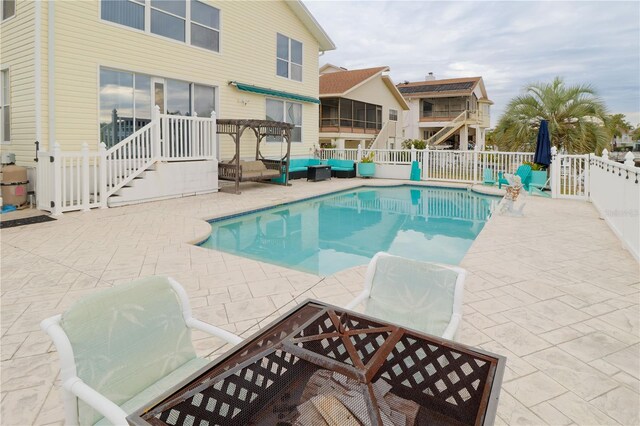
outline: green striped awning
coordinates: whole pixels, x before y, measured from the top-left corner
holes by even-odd
[[[234,81],[230,81],[229,84],[235,86],[238,90],[260,94],[267,96],[270,96],[310,103],[321,104],[319,99],[307,96],[267,88],[241,83]]]

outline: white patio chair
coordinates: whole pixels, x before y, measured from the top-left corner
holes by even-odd
[[[454,339],[462,314],[462,301],[466,271],[459,267],[419,261],[391,255],[383,252],[378,252],[371,261],[366,272],[363,292],[347,305],[346,309],[352,309],[365,302],[365,314],[412,329],[448,339]]]
[[[241,338],[224,330],[193,318],[185,289],[174,280],[166,277],[149,277],[99,292],[77,302],[64,313],[41,321],[41,327],[52,339],[59,353],[66,422],[71,425],[106,424],[126,425],[125,416],[140,408],[207,364],[207,360],[197,357],[191,341],[191,328],[203,331],[233,344],[241,343]]]

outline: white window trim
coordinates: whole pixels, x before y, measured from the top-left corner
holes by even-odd
[[[389,115],[388,119],[389,121],[393,121],[397,122],[398,120],[399,111],[395,109],[391,109],[390,107],[389,111]],[[392,111],[395,112],[395,119],[392,119],[391,117],[391,113]]]
[[[181,19],[185,19],[185,42],[150,32],[151,22],[151,7],[150,0],[145,0],[145,4],[139,3],[144,9],[144,28],[142,30],[115,22],[103,19],[101,13],[102,9],[101,4],[102,0],[100,0],[98,11],[98,18],[101,23],[132,31],[169,42],[175,43],[212,54],[221,55],[223,50],[223,37],[222,33],[223,21],[223,15],[222,10],[205,2],[199,1],[206,5],[217,9],[219,13],[219,30],[196,22],[193,23],[205,28],[217,31],[219,35],[218,40],[218,50],[216,51],[191,44],[190,24],[192,23],[190,19],[191,12],[190,1],[186,0],[187,4],[186,10],[184,18],[156,8],[153,9]]]
[[[292,40],[297,42],[302,45],[302,57],[304,61],[304,43],[298,40],[292,38],[281,33],[276,33],[276,52],[275,71],[276,77],[295,82],[303,83],[304,79],[304,64],[300,62],[300,64],[292,62],[291,57],[291,51],[292,53],[291,44]],[[288,70],[288,77],[278,75],[277,64],[279,60],[285,61],[285,59],[279,58],[277,52],[277,43],[278,35],[282,36],[287,38],[288,42],[288,58],[286,59]],[[302,70],[301,73],[301,80],[296,80],[291,77],[291,65],[293,64],[300,66]]]
[[[0,145],[7,145],[11,144],[12,134],[11,136],[12,130],[11,123],[12,113],[11,104],[12,106],[11,85],[11,72],[9,66],[0,65],[0,101],[2,109],[0,110],[2,115],[0,118]],[[9,140],[4,140],[4,123],[3,119],[4,115],[4,107],[6,106],[10,107],[9,122]],[[6,105],[4,105],[4,91],[3,93],[4,82],[1,77],[1,74],[5,72],[8,77],[8,93],[9,103]]]
[[[301,125],[294,125],[294,127],[299,127],[301,130],[301,137],[300,141],[291,141],[291,143],[303,143],[303,129],[304,117],[303,119],[304,111],[304,106],[301,102],[296,102],[288,101],[284,99],[272,98],[265,98],[265,113],[264,115],[266,119],[266,106],[268,101],[283,102],[283,117],[286,123],[286,118],[287,118],[286,114],[287,108],[286,109],[287,104],[296,104],[301,106]],[[283,143],[283,141],[269,141],[266,137],[265,140],[268,143]]]
[[[9,21],[16,17],[17,13],[18,5],[18,1],[16,0],[14,4],[14,14],[9,17],[5,18],[3,15],[3,4],[4,0],[0,0],[0,23],[4,23]]]

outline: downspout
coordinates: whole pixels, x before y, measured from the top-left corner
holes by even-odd
[[[48,84],[49,136],[49,145],[48,150],[51,151],[55,144],[55,89],[54,82],[55,62],[54,47],[55,49],[54,26],[55,16],[54,18],[55,1],[49,1],[48,4],[48,78]]]
[[[41,63],[41,24],[42,2],[41,0],[35,0],[35,29],[34,33],[35,38],[34,45],[35,81],[35,140],[42,143],[42,125],[41,121],[42,117],[41,110],[41,80],[42,76]]]

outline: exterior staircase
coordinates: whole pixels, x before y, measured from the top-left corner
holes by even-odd
[[[37,151],[36,190],[38,197],[38,208],[56,215],[69,211],[108,207],[218,191],[216,148],[216,134],[217,128],[215,112],[210,117],[182,116],[161,114],[157,106],[152,110],[152,121],[109,148],[102,142],[98,151],[90,151],[86,142],[80,152],[61,151],[57,143],[50,152]]]
[[[451,121],[444,127],[432,136],[426,140],[427,146],[432,146],[437,145],[445,141],[454,133],[462,127],[467,121],[470,116],[469,111],[464,111]]]
[[[376,136],[366,148],[367,149],[388,149],[387,143],[391,135],[395,138],[396,133],[396,129],[397,121],[386,121]]]

